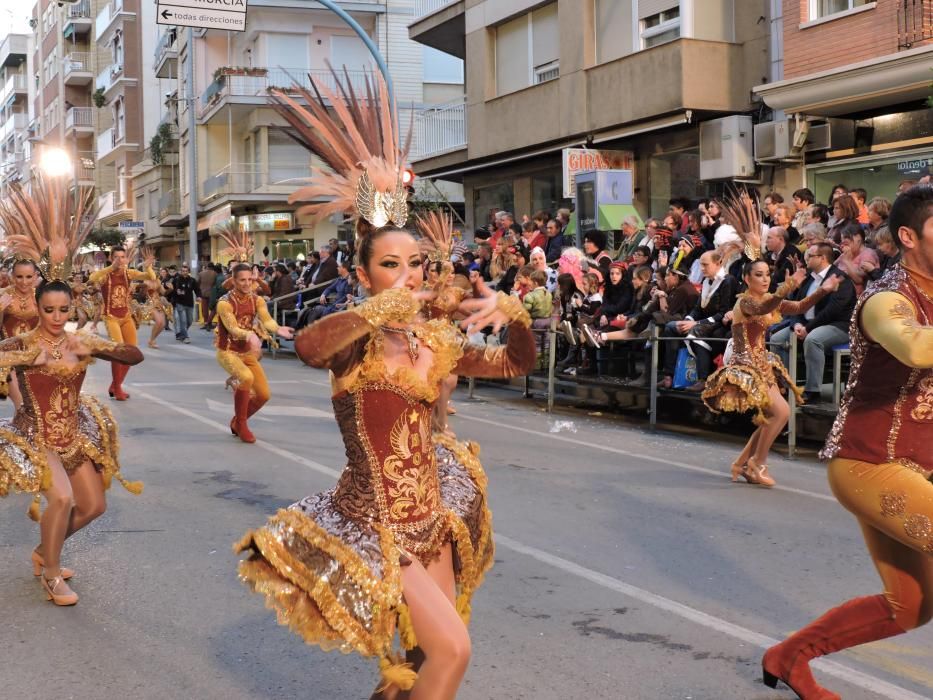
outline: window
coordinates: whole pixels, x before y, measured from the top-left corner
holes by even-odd
[[[641,30],[642,48],[651,48],[680,38],[680,11],[678,6],[674,8],[641,18]]]
[[[160,212],[160,190],[149,190],[148,195],[148,211],[150,219],[158,219]]]
[[[809,17],[811,21],[854,9],[867,4],[871,0],[810,0],[810,10]]]
[[[282,67],[289,69],[300,69],[306,72],[310,64],[308,57],[308,37],[304,34],[266,33],[264,37],[266,49],[266,67],[271,70],[276,70]],[[335,64],[335,68],[340,69],[340,64]]]
[[[601,64],[632,54],[634,48],[632,3],[615,0],[595,0],[596,63]]]
[[[496,30],[495,57],[497,94],[502,95],[536,84],[559,78],[560,33],[557,2],[545,6],[498,26]]]
[[[125,112],[122,97],[117,97],[112,104],[113,126],[113,143],[116,144],[123,140],[125,136]]]
[[[464,72],[463,61],[455,56],[450,55],[428,46],[422,46],[423,82],[432,83],[463,84],[464,80]]]
[[[492,223],[494,214],[501,210],[514,211],[514,194],[512,182],[474,188],[473,199],[474,227],[485,226]]]
[[[117,203],[123,203],[126,201],[127,191],[126,183],[125,166],[119,165],[116,169]]]
[[[307,178],[310,174],[309,165],[310,161],[308,152],[301,148],[296,148],[294,140],[288,135],[277,130],[269,129],[267,134],[268,140],[268,155],[269,185],[281,184],[293,187],[297,186],[296,178]]]
[[[114,34],[111,45],[112,63],[113,67],[112,72],[116,69],[118,71],[122,69],[124,58],[124,53],[123,36],[121,31],[117,30]]]
[[[331,39],[331,54],[330,58],[332,65],[339,70],[344,65],[348,71],[363,71],[371,68],[373,59],[372,55],[361,39],[356,36],[349,36],[333,35]]]

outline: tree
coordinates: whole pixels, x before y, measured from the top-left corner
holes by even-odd
[[[85,245],[101,250],[108,250],[113,247],[125,244],[125,236],[119,229],[102,227],[93,230],[88,236],[85,242]]]

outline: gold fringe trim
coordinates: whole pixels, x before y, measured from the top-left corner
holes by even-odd
[[[753,423],[760,426],[767,421],[766,411],[771,407],[769,389],[777,382],[793,392],[799,405],[804,403],[802,389],[793,384],[787,371],[779,359],[769,357],[769,367],[775,378],[771,382],[757,368],[744,364],[727,365],[710,375],[701,396],[707,407],[714,413],[729,412],[743,413],[754,410]]]
[[[400,641],[404,649],[408,650],[412,650],[418,645],[411,618],[410,610],[406,604],[403,603],[398,606],[398,628]]]
[[[27,514],[29,518],[35,522],[39,522],[41,517],[41,513],[40,509],[41,505],[41,496],[37,493],[31,501]]]
[[[401,658],[391,655],[387,655],[381,658],[379,664],[382,683],[376,690],[381,693],[393,685],[404,691],[411,690],[418,678],[417,674],[413,669],[412,664],[403,662]]]

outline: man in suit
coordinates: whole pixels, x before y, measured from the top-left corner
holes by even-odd
[[[689,391],[702,391],[713,366],[714,349],[718,352],[724,351],[727,339],[731,336],[731,313],[736,299],[736,281],[725,270],[720,252],[707,250],[700,258],[700,267],[704,277],[699,300],[689,314],[682,320],[671,321],[665,325],[662,335],[666,337],[682,336],[696,360],[698,381],[690,387]],[[677,355],[682,343],[668,340],[662,342],[664,361],[663,369],[664,377],[658,385],[667,390],[672,387]]]
[[[337,261],[332,255],[329,247],[325,247],[320,249],[319,253],[320,257],[320,264],[312,276],[311,283],[315,285],[334,280],[337,276]]]
[[[353,286],[350,279],[350,266],[348,260],[342,260],[338,265],[338,277],[329,286],[325,288],[316,306],[309,307],[303,311],[296,325],[296,329],[302,328],[325,316],[336,312],[345,309],[352,299]]]
[[[773,343],[786,344],[793,336],[802,341],[806,367],[805,399],[812,404],[821,402],[821,389],[826,357],[835,345],[846,343],[849,337],[848,328],[857,298],[854,283],[832,263],[833,247],[824,242],[811,245],[805,255],[810,276],[789,299],[801,300],[818,289],[827,276],[836,275],[843,278],[838,290],[823,299],[803,315],[789,319],[790,325],[774,333],[771,338]],[[789,352],[781,346],[776,349],[786,366],[789,362]]]

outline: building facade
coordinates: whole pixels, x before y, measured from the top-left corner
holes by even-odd
[[[414,165],[420,176],[463,182],[468,225],[475,227],[488,223],[491,212],[502,208],[525,214],[572,205],[563,183],[564,148],[613,151],[634,173],[634,203],[641,216],[665,212],[670,196],[697,198],[720,191],[729,178],[701,180],[700,123],[732,115],[752,115],[759,109],[750,90],[769,76],[769,2],[765,0],[447,0],[420,0],[416,19],[408,31],[419,42],[465,59],[465,93],[445,107],[425,111],[418,123],[430,147]],[[709,145],[713,152],[723,144],[718,141]]]
[[[820,201],[827,201],[835,183],[864,188],[870,197],[879,196],[892,200],[900,184],[918,179],[923,168],[933,166],[933,110],[926,101],[933,91],[933,0],[774,0],[777,12],[781,12],[780,33],[773,45],[784,71],[773,81],[757,86],[754,90],[775,113],[778,123],[786,121],[804,146],[792,150],[787,158],[772,157],[776,180],[786,182],[789,188],[809,186]]]
[[[31,77],[31,52],[30,48],[31,36],[23,34],[9,34],[0,43],[0,81],[4,85],[0,94],[0,196],[4,195],[10,183],[21,179],[31,148],[29,140],[30,102],[29,97]]]
[[[296,259],[326,244],[330,238],[346,238],[353,234],[339,218],[314,224],[296,213],[297,206],[288,204],[287,198],[311,173],[312,157],[286,134],[285,123],[268,104],[268,87],[288,87],[295,81],[309,87],[309,75],[333,85],[330,66],[347,73],[357,88],[375,64],[362,40],[337,15],[323,8],[299,7],[287,0],[259,0],[250,3],[245,33],[160,27],[155,43],[153,73],[160,81],[166,136],[171,148],[157,168],[147,159],[134,168],[134,185],[143,198],[135,209],[137,218],[146,221],[147,241],[157,247],[163,263],[190,260],[188,221],[190,207],[197,206],[198,258],[219,260],[223,242],[216,234],[216,225],[232,221],[255,235],[256,259]],[[362,1],[340,3],[363,27],[387,59],[404,130],[427,105],[462,93],[462,69],[460,61],[436,51],[437,61],[425,60],[426,48],[408,39],[408,26],[414,18],[414,0]],[[192,197],[189,186],[190,147],[195,144],[197,190]],[[194,94],[195,134],[189,132],[188,94]],[[192,61],[194,83],[187,85],[188,61]],[[416,138],[413,149],[422,148]]]

